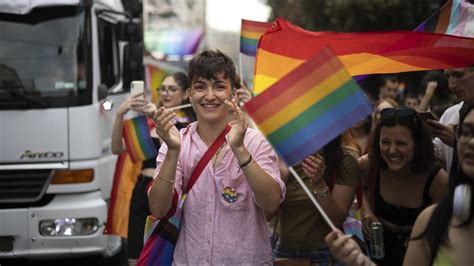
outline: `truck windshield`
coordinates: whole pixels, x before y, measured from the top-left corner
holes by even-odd
[[[22,15],[0,13],[0,109],[18,109],[63,107],[83,105],[91,102],[90,57],[90,35],[89,14],[84,7],[76,6],[54,6],[56,7],[37,8],[28,14]]]

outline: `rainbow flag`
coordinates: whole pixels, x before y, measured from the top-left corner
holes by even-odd
[[[415,31],[426,32],[432,32],[460,36],[470,37],[474,36],[474,5],[465,0],[448,0],[444,6],[416,28]]]
[[[127,152],[122,152],[117,158],[111,193],[108,208],[108,213],[107,220],[104,231],[104,234],[109,234],[116,235],[127,238],[128,234],[128,225],[130,201],[132,193],[137,177],[140,173],[142,164],[138,163],[133,164]]]
[[[158,89],[161,85],[164,79],[167,75],[168,74],[165,70],[161,69],[160,68],[153,65],[146,65],[145,67],[147,84],[149,88],[151,96],[151,101],[154,103],[158,103],[159,99]]]
[[[405,31],[383,32],[368,32],[348,33],[326,32],[312,32],[301,29],[284,20],[279,18],[265,34],[260,38],[255,65],[255,81],[254,92],[260,93],[320,50],[326,46],[330,46],[352,76],[370,74],[393,73],[460,67],[465,67],[474,63],[474,39],[430,33]]]
[[[258,44],[260,38],[271,25],[271,23],[265,22],[261,22],[253,21],[242,19],[241,26],[240,48],[240,52],[247,55],[251,56],[255,56]]]
[[[151,138],[149,131],[149,127],[145,116],[139,116],[132,119],[124,121],[122,130],[125,143],[127,151],[131,158],[132,162],[139,162],[143,161],[147,159],[155,158],[157,155],[157,150]]]
[[[372,107],[365,95],[330,48],[326,47],[276,82],[269,88],[245,104],[244,108],[275,149],[288,165],[293,165],[309,155],[313,154],[327,143],[357,122],[363,119],[372,112]]]

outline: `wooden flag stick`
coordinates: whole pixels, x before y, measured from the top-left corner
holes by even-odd
[[[336,228],[326,213],[319,204],[316,200],[313,194],[307,187],[304,183],[301,178],[294,169],[290,165],[289,169],[292,174],[301,186],[310,199],[316,207],[327,224],[331,229],[332,231],[336,230]]]

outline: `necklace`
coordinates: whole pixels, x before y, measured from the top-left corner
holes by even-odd
[[[213,168],[215,169],[216,164],[220,153],[223,148],[225,145],[225,143],[223,143],[219,148],[214,157],[213,162]]]

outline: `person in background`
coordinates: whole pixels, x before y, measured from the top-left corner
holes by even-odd
[[[196,55],[189,63],[188,77],[191,82],[189,97],[197,116],[197,120],[179,133],[175,126],[174,113],[161,107],[153,115],[157,133],[164,142],[159,151],[154,179],[149,192],[149,203],[152,214],[157,218],[169,216],[174,208],[173,191],[181,193],[186,185],[194,168],[208,148],[227,126],[229,109],[233,110],[235,119],[231,124],[232,128],[226,135],[226,140],[210,161],[187,196],[183,212],[183,219],[174,254],[173,263],[179,265],[244,265],[259,265],[272,263],[271,249],[268,229],[264,212],[274,213],[285,195],[285,186],[280,177],[277,155],[270,145],[258,131],[247,127],[247,121],[236,100],[235,79],[235,67],[230,57],[219,51],[208,50]]]
[[[418,95],[417,94],[413,92],[410,92],[406,94],[404,100],[403,99],[403,104],[405,108],[411,108],[419,111],[420,100]]]
[[[399,92],[399,87],[400,83],[398,77],[395,75],[383,75],[381,78],[381,84],[379,87],[379,95],[378,99],[380,100],[390,98],[394,100],[396,100]]]
[[[122,140],[122,133],[123,117],[130,109],[139,113],[147,114],[146,110],[154,107],[156,110],[156,105],[169,108],[184,104],[188,100],[189,84],[186,74],[180,72],[176,72],[171,75],[166,76],[161,86],[157,89],[160,97],[159,104],[151,103],[147,101],[143,94],[128,98],[118,107],[112,133],[112,154],[118,154],[127,150]],[[129,227],[127,241],[127,252],[130,265],[134,265],[140,254],[143,244],[144,227],[147,216],[150,214],[148,202],[148,198],[145,191],[147,185],[152,179],[156,167],[155,158],[153,158],[142,162],[142,168],[140,173],[134,186],[130,202],[129,221]],[[177,122],[180,128],[184,127],[194,120],[193,113],[188,111],[180,111],[182,114]],[[153,123],[149,120],[150,129],[150,133],[153,142],[157,150],[161,147],[161,142],[153,127]]]
[[[474,265],[474,256],[472,250],[472,245],[474,237],[474,223],[473,219],[474,207],[474,197],[472,197],[472,191],[474,185],[474,110],[472,106],[467,108],[466,113],[461,118],[461,122],[456,131],[456,154],[458,159],[458,163],[451,173],[449,183],[449,193],[439,204],[430,206],[421,213],[416,222],[412,234],[412,240],[410,241],[404,262],[405,265]],[[471,192],[457,193],[455,192],[464,186]]]
[[[385,257],[381,260],[375,261],[384,265],[400,265],[403,260],[409,235],[416,218],[421,211],[432,203],[437,202],[445,195],[447,184],[447,173],[435,163],[434,151],[430,133],[426,124],[417,115],[416,111],[412,109],[403,109],[385,108],[380,113],[380,118],[373,134],[373,144],[370,153],[359,158],[359,173],[362,181],[363,199],[361,211],[364,237],[370,241],[372,237],[369,223],[374,222],[380,222],[383,226],[383,232],[385,252]]]
[[[349,150],[343,149],[341,135],[323,147],[322,151],[308,157],[299,165],[295,166],[295,170],[301,177],[306,186],[313,191],[316,199],[328,215],[336,227],[340,227],[345,219],[352,204],[356,189],[359,183],[357,172],[357,160]],[[324,241],[324,237],[330,230],[318,211],[294,177],[287,180],[287,191],[285,199],[280,206],[277,216],[277,232],[279,236],[279,240],[273,251],[274,258],[308,258],[311,262],[321,265],[330,265],[331,255]]]
[[[466,68],[460,68],[445,70],[445,74],[448,76],[449,87],[461,102],[449,108],[444,112],[439,121],[431,120],[427,120],[428,123],[435,137],[434,142],[436,149],[438,158],[439,158],[445,163],[448,174],[451,170],[453,155],[454,140],[455,140],[454,128],[459,122],[459,117],[465,112],[467,107],[474,105],[474,66]]]
[[[448,80],[443,72],[437,71],[431,71],[426,74],[421,83],[422,88],[424,88],[424,93],[417,111],[431,111],[435,116],[437,118],[441,117],[444,111],[458,102],[455,96],[449,88],[448,84]]]

